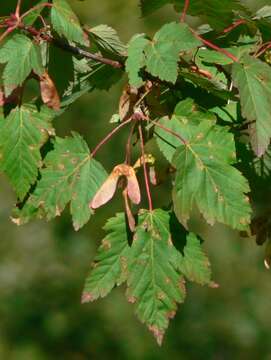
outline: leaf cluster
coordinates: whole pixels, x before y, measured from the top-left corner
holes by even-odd
[[[94,216],[96,209],[109,202],[120,188],[124,202],[124,211],[111,216],[104,227],[106,234],[99,248],[83,291],[82,302],[89,302],[105,296],[115,287],[125,283],[127,299],[132,303],[139,318],[161,343],[170,319],[176,314],[177,304],[184,301],[186,293],[185,280],[215,287],[211,279],[210,264],[202,246],[200,235],[193,232],[190,221],[198,211],[202,222],[210,224],[221,223],[247,235],[255,235],[259,244],[267,243],[265,259],[266,266],[270,267],[270,208],[265,201],[268,193],[271,168],[270,155],[271,123],[271,73],[270,62],[271,8],[267,0],[264,7],[254,13],[239,0],[215,0],[140,0],[142,15],[146,16],[166,5],[173,5],[176,11],[176,21],[164,25],[151,37],[146,34],[135,34],[127,44],[123,43],[116,31],[107,25],[82,26],[67,0],[54,0],[48,3],[42,0],[23,14],[18,1],[17,11],[1,21],[0,51],[1,75],[0,102],[0,171],[8,176],[18,200],[11,218],[18,226],[34,219],[52,219],[61,215],[65,208],[69,207],[74,229],[79,230]],[[65,139],[57,136],[53,120],[84,94],[97,90],[108,90],[121,78],[125,83],[116,112],[110,121],[108,135],[91,151],[82,136],[73,132]],[[95,158],[98,151],[123,127],[130,127],[122,164],[113,164],[109,172]],[[171,183],[167,204],[157,199],[157,208],[153,207],[152,189],[167,180]],[[51,68],[61,49],[61,68],[68,69],[66,83],[60,83]],[[29,101],[24,100],[24,89],[30,79],[39,82],[40,93]],[[186,20],[187,15],[198,18],[199,28],[192,28]],[[162,172],[162,155],[167,163],[167,171]],[[135,157],[137,147],[141,157]]]

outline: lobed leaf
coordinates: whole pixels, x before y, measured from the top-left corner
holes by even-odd
[[[194,37],[187,24],[181,24],[173,22],[165,25],[156,33],[152,41],[146,46],[144,50],[146,58],[146,67],[147,71],[163,80],[174,83],[176,82],[178,74],[178,69],[179,53],[182,51],[188,51],[201,46],[201,42]]]
[[[30,74],[32,70],[37,74],[40,75],[44,72],[42,64],[42,60],[40,50],[38,46],[26,36],[20,34],[16,34],[7,41],[0,49],[0,63],[6,63],[2,76],[4,84],[5,91],[5,95],[9,96],[16,87],[22,85],[23,83]]]
[[[183,123],[188,123],[192,126],[198,126],[202,120],[209,120],[211,124],[215,124],[215,116],[211,113],[200,111],[199,109],[192,99],[188,98],[178,103],[174,111],[174,115],[170,120],[167,116],[159,120],[160,124],[168,128],[172,131],[182,136],[188,136],[186,127],[183,126]],[[165,131],[157,126],[155,129],[155,137],[159,148],[167,160],[172,164],[173,157],[175,153],[177,148],[181,145],[181,140],[172,134]],[[224,140],[223,142],[223,146],[226,145]]]
[[[223,0],[223,6],[221,6],[221,0],[190,0],[190,4],[187,13],[190,15],[200,17],[202,21],[208,23],[214,29],[220,31],[227,27],[233,22],[235,14],[236,13],[246,12],[246,10],[239,0]],[[180,12],[184,8],[185,0],[141,0],[141,8],[143,16],[146,16],[159,9],[165,5],[170,4],[174,5],[177,11]]]
[[[119,285],[127,279],[127,267],[129,247],[128,242],[129,234],[127,231],[127,226],[124,212],[115,215],[115,217],[108,220],[104,228],[104,230],[108,233],[103,240],[93,264],[92,269],[86,281],[82,296],[82,302],[94,301],[100,297],[104,297],[112,290],[115,285]]]
[[[270,111],[271,95],[271,70],[270,66],[259,60],[246,54],[242,59],[240,63],[234,63],[232,71],[232,75],[235,86],[238,88],[240,95],[242,114],[250,123],[250,137],[253,149],[259,157],[264,154],[270,142],[271,134],[271,115]]]
[[[87,37],[86,39],[84,32],[81,27],[78,19],[76,15],[66,0],[53,0],[53,6],[51,10],[51,19],[54,30],[61,36],[64,36],[68,40],[76,42],[83,45],[88,45]]]
[[[170,318],[174,316],[177,308],[176,304],[184,301],[185,295],[185,291],[182,276],[178,273],[174,260],[178,253],[176,249],[172,244],[169,226],[169,214],[161,209],[157,209],[153,211],[142,210],[139,215],[138,224],[130,251],[128,261],[128,286],[127,293],[129,301],[135,303],[136,308],[136,312],[142,322],[144,322],[153,333],[160,345],[161,343]]]
[[[197,283],[201,285],[212,285],[210,263],[207,257],[202,248],[200,241],[195,234],[189,233],[186,239],[186,244],[183,251],[185,255],[181,259],[179,263],[179,268],[182,274],[189,280]]]
[[[52,128],[51,121],[53,117],[53,113],[42,109],[39,113],[34,106],[26,105],[13,109],[7,117],[2,114],[0,117],[0,170],[6,173],[10,180],[14,188],[19,199],[22,200],[36,180],[38,175],[38,171],[42,164],[42,160],[40,152],[41,148],[47,140],[49,136],[54,134],[54,129]]]
[[[18,222],[22,223],[29,218],[30,209],[36,208],[36,212],[41,208],[43,212],[48,220],[60,215],[68,203],[70,203],[70,210],[72,217],[75,230],[79,230],[82,226],[86,224],[93,212],[89,207],[90,202],[108,175],[101,164],[92,158],[87,145],[83,139],[78,134],[74,133],[72,137],[62,139],[57,137],[54,144],[54,150],[48,153],[44,161],[45,166],[41,171],[41,178],[38,182],[34,191],[21,211]]]
[[[101,25],[91,28],[88,27],[87,30],[88,33],[92,42],[93,42],[97,45],[98,49],[105,53],[114,54],[120,56],[125,56],[127,51],[127,50],[126,46],[122,43],[115,29],[114,29],[107,25]]]
[[[143,80],[139,74],[140,70],[145,66],[145,57],[144,50],[147,45],[150,41],[145,37],[145,33],[133,36],[128,45],[128,57],[126,61],[126,70],[128,74],[129,80],[130,85],[138,88],[143,85]]]
[[[210,124],[210,121],[202,121],[197,127],[179,119],[183,125],[183,133],[187,142],[180,145],[177,149],[173,159],[173,163],[177,170],[173,194],[174,209],[179,220],[185,225],[190,216],[194,205],[196,205],[206,220],[211,224],[217,221],[228,225],[235,229],[245,230],[250,222],[251,208],[246,194],[250,191],[247,180],[242,175],[239,171],[232,166],[235,161],[235,148],[233,136],[224,128]]]

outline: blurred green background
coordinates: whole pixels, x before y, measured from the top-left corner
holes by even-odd
[[[220,226],[202,229],[203,236],[207,239],[205,246],[213,266],[213,277],[221,288],[211,289],[188,285],[188,295],[185,304],[180,307],[176,317],[171,323],[162,348],[158,348],[151,335],[133,314],[133,307],[125,300],[124,289],[115,289],[107,298],[91,304],[81,305],[80,298],[83,285],[99,242],[103,235],[102,227],[106,218],[120,208],[118,199],[97,213],[87,226],[76,234],[72,228],[68,213],[50,223],[38,222],[19,228],[9,221],[10,211],[15,201],[14,195],[6,179],[2,177],[0,183],[0,358],[11,360],[40,360],[63,359],[67,360],[104,359],[147,360],[174,359],[222,359],[271,359],[271,287],[270,274],[263,266],[263,250],[257,247],[252,239],[239,239],[236,234]],[[146,19],[141,19],[137,0],[86,0],[82,2],[75,0],[71,3],[83,22],[93,26],[104,23],[117,29],[123,41],[127,41],[136,32],[152,34],[162,24],[177,17],[169,7]],[[87,95],[73,105],[68,112],[55,122],[59,134],[67,134],[73,129],[83,134],[91,148],[108,130],[108,121],[117,108],[122,84],[113,87],[109,92],[100,92]],[[113,140],[98,155],[109,171],[115,163],[123,160],[121,154],[116,150],[124,141],[125,131]],[[4,14],[14,7],[14,2],[1,0],[0,11]],[[256,8],[267,1],[249,1],[250,5]]]

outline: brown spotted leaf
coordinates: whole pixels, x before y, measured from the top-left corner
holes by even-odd
[[[27,217],[31,209],[36,209],[37,213],[40,208],[48,220],[60,215],[68,203],[70,203],[70,209],[73,221],[74,228],[77,230],[87,223],[93,211],[89,207],[90,202],[101,185],[107,176],[106,172],[100,163],[91,157],[88,146],[82,138],[78,134],[74,133],[72,137],[62,138],[56,137],[54,145],[54,150],[48,153],[44,161],[45,166],[41,171],[41,178],[38,182],[34,191],[19,214],[19,220],[24,223],[24,217]]]
[[[42,76],[40,76],[40,87],[42,102],[50,108],[57,111],[60,110],[60,98],[54,83],[47,72],[44,72]]]
[[[240,92],[240,98],[243,116],[250,122],[250,136],[253,149],[258,156],[259,157],[263,155],[267,149],[271,138],[271,114],[270,110],[271,94],[271,69],[269,65],[254,57],[247,55],[242,58],[240,62],[234,64],[232,74],[234,83]]]
[[[185,296],[184,283],[182,277],[178,271],[176,258],[179,259],[181,255],[172,244],[170,232],[170,217],[168,213],[160,209],[152,211],[142,210],[140,214],[134,238],[129,255],[128,272],[128,288],[127,292],[128,300],[136,305],[136,312],[141,321],[147,325],[149,329],[155,336],[158,343],[161,344],[170,319],[174,316],[177,309],[177,303],[183,303]]]
[[[251,208],[247,194],[250,190],[247,180],[244,177],[233,165],[236,161],[235,154],[235,145],[233,136],[224,128],[218,126],[207,120],[201,121],[199,125],[194,125],[186,121],[181,117],[174,118],[178,123],[178,130],[181,135],[185,137],[186,142],[179,145],[173,158],[173,164],[177,169],[173,195],[174,209],[179,221],[186,225],[187,221],[191,216],[194,207],[198,208],[208,223],[213,224],[217,222],[223,223],[230,226],[235,229],[243,230],[247,229],[251,216]],[[168,121],[169,126],[172,121]]]
[[[124,213],[118,213],[115,217],[108,220],[104,228],[107,233],[106,237],[102,240],[102,244],[99,248],[97,256],[95,257],[91,272],[87,278],[86,281],[82,296],[82,302],[86,302],[93,301],[100,297],[105,297],[112,289],[115,285],[119,285],[127,279],[127,260],[129,248],[128,241],[129,234],[127,232],[127,227]]]

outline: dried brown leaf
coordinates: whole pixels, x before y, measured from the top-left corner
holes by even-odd
[[[60,98],[55,85],[53,81],[47,72],[43,72],[45,73],[40,77],[40,87],[42,102],[50,108],[57,111],[60,109]]]

